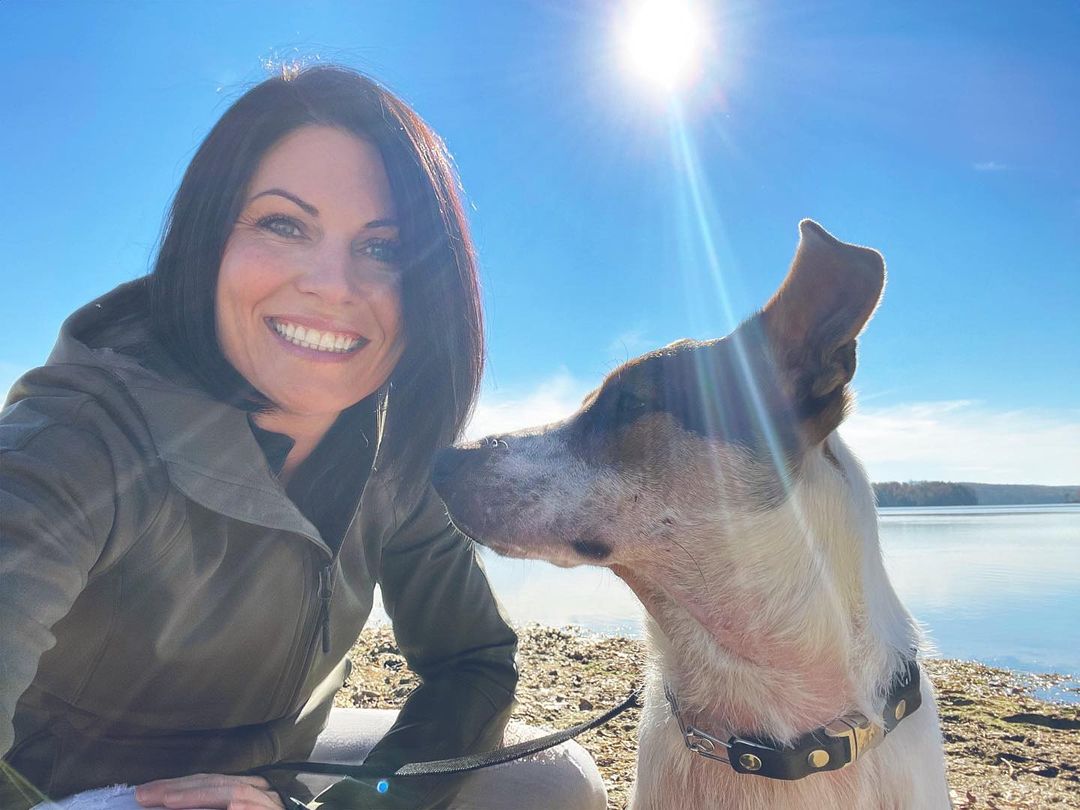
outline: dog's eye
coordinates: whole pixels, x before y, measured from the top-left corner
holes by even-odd
[[[648,407],[648,403],[643,399],[633,392],[627,390],[621,392],[616,401],[615,410],[618,415],[623,416],[631,416],[640,412]]]

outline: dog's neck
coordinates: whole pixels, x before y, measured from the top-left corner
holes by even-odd
[[[891,588],[881,564],[872,492],[864,473],[845,446],[834,436],[829,439],[830,461],[821,453],[808,457],[789,496],[781,507],[744,523],[739,568],[770,572],[759,581],[722,572],[709,577],[710,560],[700,561],[706,573],[698,577],[658,578],[617,569],[649,610],[648,633],[659,658],[656,668],[700,727],[719,733],[752,734],[786,742],[853,709],[872,715],[906,652],[916,644],[916,629]]]

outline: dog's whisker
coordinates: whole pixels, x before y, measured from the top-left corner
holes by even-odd
[[[686,554],[694,565],[700,575],[703,586],[707,587],[708,582],[700,565],[692,553],[680,542],[673,537],[670,537],[669,540]]]

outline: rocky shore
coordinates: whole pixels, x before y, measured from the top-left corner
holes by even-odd
[[[1080,705],[1045,702],[1034,697],[1032,692],[1062,682],[1056,675],[1032,678],[966,661],[930,660],[926,664],[937,691],[947,754],[948,777],[956,810],[1032,808],[1080,808]],[[597,637],[566,629],[532,626],[521,629],[519,703],[514,719],[553,729],[574,725],[622,700],[641,679],[646,653],[641,641],[617,637]],[[367,629],[352,652],[354,667],[348,684],[337,696],[339,706],[398,708],[417,683],[385,626]],[[632,785],[636,756],[636,713],[630,713],[579,739],[595,758],[606,782],[611,810],[624,808]]]

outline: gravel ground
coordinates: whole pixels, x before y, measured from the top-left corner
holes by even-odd
[[[971,662],[938,659],[925,662],[937,691],[946,749],[949,781],[956,810],[1032,808],[1080,808],[1080,706],[1042,701],[1033,697],[1033,691],[1068,683],[1058,676],[1023,676]],[[531,626],[519,630],[521,642],[518,660],[521,677],[514,719],[554,729],[574,725],[621,701],[640,680],[646,654],[642,642],[619,637],[598,637],[571,630]],[[354,667],[349,683],[337,695],[338,706],[397,708],[417,684],[418,678],[408,669],[386,626],[368,628],[352,651]],[[636,713],[631,712],[578,739],[593,755],[606,781],[611,810],[624,809],[633,780],[636,755]]]

